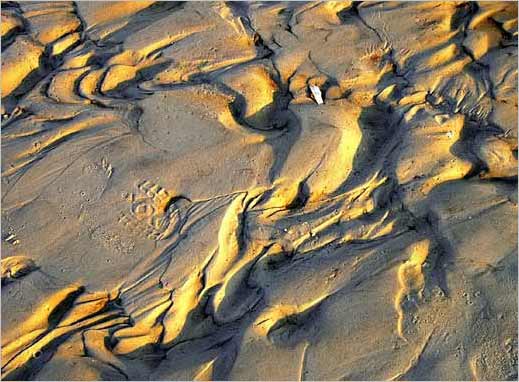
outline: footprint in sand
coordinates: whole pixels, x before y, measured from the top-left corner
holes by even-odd
[[[187,202],[186,198],[177,195],[152,182],[146,180],[138,182],[136,186],[137,191],[130,194],[126,197],[130,204],[129,212],[121,214],[119,221],[127,226],[134,231],[152,240],[156,241],[165,239],[175,232],[181,221],[181,208],[182,201]]]

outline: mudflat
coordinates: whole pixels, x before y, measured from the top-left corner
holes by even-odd
[[[2,228],[1,293],[2,379],[13,380],[517,380],[518,269],[517,234],[518,27],[516,2],[124,2],[1,2],[1,90]]]

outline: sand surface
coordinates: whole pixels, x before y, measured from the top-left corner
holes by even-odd
[[[324,3],[234,2],[2,2],[1,28],[2,286],[2,378],[8,380],[517,380],[517,98],[517,2]]]

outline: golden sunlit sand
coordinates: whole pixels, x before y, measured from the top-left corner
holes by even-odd
[[[517,71],[517,2],[102,2],[2,2],[1,18],[2,166],[2,379],[11,380],[517,380]]]

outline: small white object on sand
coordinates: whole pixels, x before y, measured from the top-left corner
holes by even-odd
[[[322,96],[322,94],[319,87],[315,85],[310,84],[309,87],[315,100],[319,105],[324,103]]]

